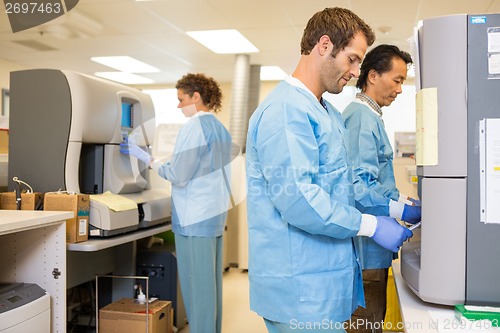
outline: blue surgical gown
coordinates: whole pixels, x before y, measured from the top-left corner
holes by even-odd
[[[347,133],[346,138],[349,160],[353,168],[354,180],[354,190],[356,206],[361,212],[378,216],[389,216],[389,203],[391,199],[398,202],[399,192],[396,187],[395,182],[393,164],[393,151],[382,120],[369,106],[358,101],[354,101],[348,105],[342,114]],[[394,255],[392,251],[385,249],[367,237],[357,237],[356,245],[360,254],[363,269],[377,269],[390,267]]]
[[[222,325],[222,280],[223,234],[229,202],[229,188],[231,153],[231,136],[221,123],[211,114],[204,112],[198,112],[182,127],[177,137],[173,155],[169,162],[163,164],[159,170],[159,175],[172,182],[172,229],[175,234],[178,269],[181,289],[190,327],[192,332],[220,333]]]
[[[173,155],[170,161],[162,165],[159,169],[159,175],[172,183],[172,232],[184,236],[215,237],[223,234],[229,202],[229,189],[231,149],[231,137],[228,131],[211,113],[199,112],[181,128],[177,137]]]
[[[290,77],[278,85],[257,108],[250,120],[247,141],[247,156],[246,164],[248,193],[247,204],[249,239],[250,308],[268,320],[284,323],[293,321],[308,322],[332,321],[341,322],[349,319],[353,311],[360,305],[364,306],[364,299],[360,267],[355,254],[353,239],[360,227],[361,213],[354,208],[354,199],[352,195],[352,176],[343,139],[343,125],[339,112],[329,103],[325,101],[326,110],[312,94]]]

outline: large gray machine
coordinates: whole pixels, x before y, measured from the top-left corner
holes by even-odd
[[[497,182],[499,167],[498,150],[500,142],[494,138],[496,133],[500,133],[497,120],[500,116],[500,14],[486,15],[455,15],[424,20],[418,31],[417,102],[417,170],[422,206],[421,241],[409,241],[402,247],[401,272],[408,286],[424,301],[441,304],[500,305],[500,289],[497,284],[500,273],[500,220],[498,212],[500,208],[500,187]],[[497,165],[489,169],[485,167],[490,161]]]
[[[90,236],[108,236],[158,224],[168,222],[171,213],[169,192],[164,189],[152,189],[149,180],[148,168],[136,159],[120,153],[120,142],[132,135],[140,145],[148,146],[154,127],[154,109],[150,96],[136,89],[106,80],[70,71],[46,69],[12,71],[10,85],[11,98],[9,156],[9,179],[15,176],[31,185],[36,192],[48,192],[64,190],[69,192],[93,194],[109,193],[116,196],[107,197],[102,201],[90,200]],[[124,209],[116,209],[121,203],[116,201],[124,198],[130,200]],[[106,202],[114,201],[112,210]],[[10,183],[8,189],[13,190],[14,184]]]

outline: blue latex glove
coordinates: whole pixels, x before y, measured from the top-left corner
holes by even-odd
[[[405,204],[402,215],[401,220],[402,220],[411,224],[413,224],[417,223],[421,221],[421,206],[413,205],[407,205]]]
[[[421,201],[417,199],[411,198],[408,199],[413,203],[413,204],[417,206],[421,206]]]
[[[402,226],[393,218],[382,216],[376,216],[377,221],[377,225],[374,233],[371,238],[378,244],[383,247],[394,252],[398,252],[400,246],[409,238],[413,236],[412,231],[407,228]]]
[[[149,165],[151,161],[151,156],[145,151],[140,147],[134,143],[129,141],[125,141],[125,142],[120,143],[120,152],[123,154],[128,155],[132,155],[146,164]]]

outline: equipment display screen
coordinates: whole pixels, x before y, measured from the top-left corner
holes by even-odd
[[[133,107],[131,103],[122,102],[122,115],[121,126],[124,127],[129,128],[133,128],[133,121],[132,123],[133,114],[132,116]]]

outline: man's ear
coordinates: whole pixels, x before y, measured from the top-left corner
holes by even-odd
[[[375,81],[379,75],[378,72],[377,72],[373,69],[371,69],[368,74],[367,79],[370,83],[374,84],[375,82]]]
[[[322,56],[331,52],[333,45],[329,37],[330,36],[324,35],[320,37],[320,38],[317,45],[319,54]]]

